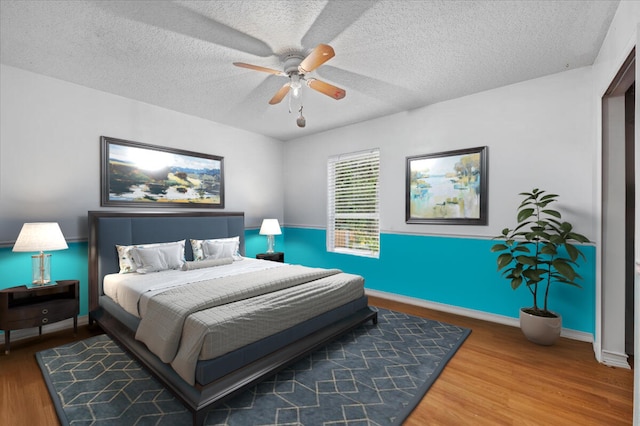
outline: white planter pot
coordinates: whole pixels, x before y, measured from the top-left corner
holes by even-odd
[[[542,345],[553,345],[560,335],[562,327],[562,317],[558,313],[556,318],[543,317],[529,314],[520,309],[520,326],[523,333],[529,341]]]

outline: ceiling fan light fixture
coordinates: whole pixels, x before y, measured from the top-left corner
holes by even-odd
[[[301,87],[302,87],[300,74],[294,73],[290,76],[291,81],[290,83],[290,87],[292,91],[292,96],[296,98],[300,98]]]

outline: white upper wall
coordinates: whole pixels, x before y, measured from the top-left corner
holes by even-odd
[[[58,221],[67,239],[87,238],[86,214],[88,210],[100,209],[100,136],[107,136],[162,146],[224,156],[225,211],[244,211],[246,227],[258,227],[263,217],[283,218],[282,169],[283,143],[274,139],[162,108],[0,64],[0,244],[15,240],[24,221]]]
[[[597,79],[589,67],[520,83],[288,142],[285,146],[279,141],[176,112],[2,65],[0,71],[0,243],[14,240],[23,221],[59,220],[69,239],[86,237],[85,211],[100,208],[99,138],[101,135],[225,156],[226,210],[244,210],[247,215],[247,227],[258,226],[262,217],[284,217],[284,224],[324,228],[326,224],[326,160],[332,155],[377,147],[381,149],[382,230],[390,232],[484,236],[494,236],[504,226],[512,224],[519,192],[536,186],[561,194],[560,207],[582,232],[593,239],[600,202],[594,195],[597,179],[593,171],[598,162],[593,89],[604,82],[611,70],[610,64],[619,60],[619,46],[631,43],[626,26],[614,22],[607,39],[614,39],[613,50],[603,46],[597,61]],[[404,223],[405,157],[483,145],[489,146],[489,226],[458,226],[408,225]],[[637,20],[639,3],[622,1],[616,19]]]
[[[326,163],[329,156],[380,147],[381,155],[381,227],[384,232],[412,233],[488,237],[498,235],[504,227],[515,225],[515,211],[521,199],[517,194],[537,187],[561,195],[557,206],[578,231],[592,238],[595,231],[592,175],[595,156],[594,116],[591,67],[585,67],[468,96],[287,142],[285,150],[285,225],[325,228],[326,224]],[[405,224],[405,157],[488,145],[489,191],[488,226],[432,225]],[[308,117],[310,126],[314,117]]]

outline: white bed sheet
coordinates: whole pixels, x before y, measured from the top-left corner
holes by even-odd
[[[173,270],[144,274],[133,273],[125,274],[110,274],[105,276],[103,282],[103,292],[129,313],[139,318],[144,316],[148,300],[154,295],[171,288],[197,282],[250,272],[285,266],[283,263],[251,258],[244,258],[230,264],[187,271]]]

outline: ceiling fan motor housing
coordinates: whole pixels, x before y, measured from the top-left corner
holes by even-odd
[[[283,70],[287,75],[291,75],[293,73],[299,73],[298,67],[304,58],[301,54],[289,54],[282,58],[284,65]]]

